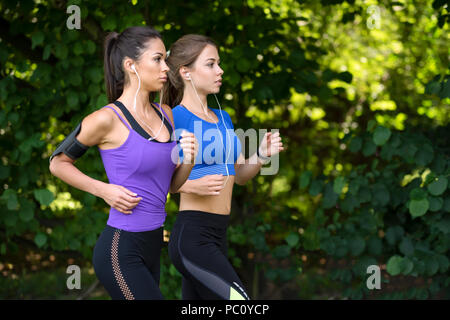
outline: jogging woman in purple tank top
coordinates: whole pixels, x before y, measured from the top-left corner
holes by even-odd
[[[170,106],[153,103],[155,92],[160,91],[167,80],[168,67],[165,62],[166,49],[159,33],[151,27],[129,27],[120,34],[114,32],[109,34],[105,41],[104,67],[109,104],[85,117],[77,129],[68,136],[50,158],[50,172],[72,186],[102,198],[111,207],[108,221],[95,246],[93,257],[94,268],[98,278],[113,299],[163,299],[159,289],[160,269],[160,253],[163,240],[163,225],[166,216],[165,207],[168,192],[179,189],[191,172],[196,154],[197,145],[194,134],[185,133],[179,144],[188,157],[179,163],[176,139],[172,134],[174,130],[173,117]],[[94,145],[98,146],[109,182],[92,179],[74,166],[75,160],[83,154],[87,148]]]

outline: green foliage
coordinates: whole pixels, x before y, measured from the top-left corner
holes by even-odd
[[[338,293],[337,297],[361,298],[370,295],[365,288],[366,267],[371,264],[386,265],[387,274],[395,278],[404,276],[433,279],[429,287],[404,290],[383,297],[428,298],[448,287],[450,213],[448,148],[445,143],[448,108],[450,81],[448,73],[448,10],[440,0],[409,3],[375,1],[382,10],[381,29],[368,30],[367,25],[367,3],[363,1],[306,1],[238,0],[185,2],[175,1],[43,1],[17,1],[0,1],[0,206],[0,265],[13,264],[19,277],[24,266],[24,252],[29,250],[80,255],[89,266],[95,241],[106,224],[108,209],[105,202],[69,186],[51,175],[48,169],[48,158],[54,149],[82,118],[106,104],[103,76],[103,40],[109,30],[119,32],[132,25],[152,25],[162,33],[167,48],[183,34],[196,33],[209,35],[219,44],[224,85],[218,97],[232,117],[236,128],[278,128],[289,149],[280,156],[280,170],[276,176],[257,176],[245,186],[234,189],[231,225],[228,234],[230,259],[254,298],[271,298],[266,289],[272,284],[279,288],[292,284],[295,296],[328,298],[327,288]],[[161,289],[167,298],[181,298],[181,277],[171,264],[164,248],[161,260]],[[91,148],[75,165],[92,178],[107,181],[97,148]],[[8,297],[28,286],[38,296],[46,296],[24,272],[21,281],[2,282],[0,295]],[[72,3],[81,8],[81,30],[68,30],[66,9]],[[168,217],[166,228],[170,231],[177,209],[176,197],[171,197],[167,204]],[[323,262],[347,261],[346,267],[324,266]],[[326,276],[317,276],[326,267]],[[411,130],[402,132],[407,124]]]
[[[373,164],[359,166],[334,180],[330,177],[325,183],[319,208],[310,226],[311,230],[325,230],[318,234],[318,239],[314,246],[310,245],[307,235],[301,238],[307,250],[322,250],[329,256],[335,259],[347,259],[348,264],[337,277],[348,284],[362,283],[367,278],[366,269],[370,264],[381,265],[386,264],[386,271],[391,277],[400,276],[423,277],[438,282],[442,279],[448,279],[449,259],[449,208],[442,205],[450,201],[450,192],[447,181],[450,174],[450,160],[447,139],[449,133],[448,129],[417,133],[409,130],[405,132],[390,131],[378,125],[374,130],[369,130],[359,135],[350,134],[345,137],[351,153],[360,152],[350,148],[355,139],[380,139],[380,132],[389,132],[389,136],[383,136],[383,143],[379,143],[375,155],[367,156],[366,162]],[[350,297],[370,294],[367,289],[357,287],[349,287],[347,293]],[[426,145],[431,155],[426,162],[420,155],[420,150]],[[415,296],[421,298],[432,294],[426,286]],[[406,290],[399,293],[398,297],[407,298],[411,291]],[[342,181],[346,181],[347,193],[340,193]],[[448,280],[439,287],[444,290],[449,285]],[[314,178],[310,185],[310,189],[314,188]],[[398,146],[407,146],[410,152]],[[338,180],[339,188],[334,188]]]
[[[438,96],[441,100],[442,99],[450,98],[450,66],[449,64],[447,70],[437,75],[429,82],[427,84],[425,88],[425,92],[426,94]],[[445,26],[448,25],[448,21],[450,21],[450,15],[448,5],[448,1],[438,0],[433,0],[432,6],[438,13],[438,24],[439,28],[443,28],[445,31]]]

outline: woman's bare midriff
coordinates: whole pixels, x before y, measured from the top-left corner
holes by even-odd
[[[179,210],[195,210],[208,212],[212,213],[225,215],[229,215],[231,210],[231,202],[235,176],[229,176],[228,180],[223,190],[221,190],[219,195],[201,196],[194,194],[180,193],[180,205]],[[227,179],[225,176],[225,180]]]

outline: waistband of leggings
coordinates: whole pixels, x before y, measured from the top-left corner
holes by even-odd
[[[230,216],[202,211],[194,210],[183,210],[178,213],[177,217],[177,221],[182,222],[188,222],[192,223],[196,225],[205,226],[209,226],[217,228],[222,228],[226,229],[228,227],[229,223]]]
[[[116,231],[120,231],[121,234],[128,234],[136,236],[145,237],[152,237],[159,236],[163,231],[164,227],[162,226],[156,229],[151,230],[147,231],[130,231],[115,227],[114,227],[107,224],[105,226],[105,230]]]

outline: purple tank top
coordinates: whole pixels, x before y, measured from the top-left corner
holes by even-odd
[[[104,150],[99,149],[108,179],[111,184],[120,185],[137,194],[142,199],[137,206],[133,209],[131,214],[125,214],[111,207],[107,224],[112,227],[132,232],[138,232],[154,230],[162,226],[166,217],[165,205],[173,173],[176,167],[178,152],[173,152],[175,158],[172,162],[172,150],[176,145],[176,141],[161,143],[149,141],[134,131],[115,109],[109,106],[104,106],[113,110],[129,130],[129,134],[125,142],[117,148]],[[163,109],[164,115],[168,118]]]

